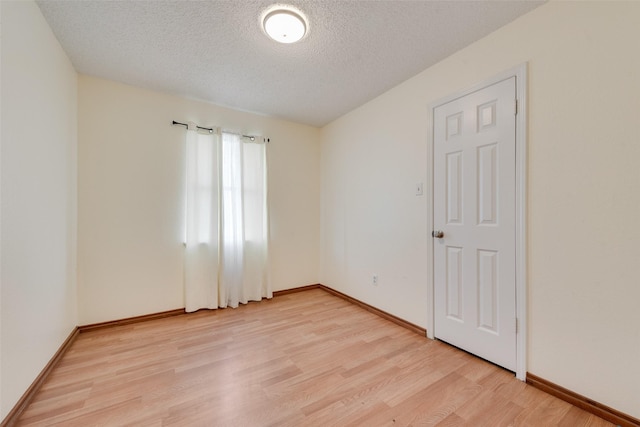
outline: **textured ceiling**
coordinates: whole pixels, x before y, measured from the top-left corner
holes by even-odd
[[[316,126],[322,126],[540,5],[539,1],[330,1],[288,1],[306,14],[309,22],[309,33],[300,43],[289,45],[276,43],[265,36],[260,25],[261,14],[275,2],[258,0],[214,1],[104,1],[39,0],[40,9],[78,72],[142,87],[194,98],[237,109],[269,115]]]

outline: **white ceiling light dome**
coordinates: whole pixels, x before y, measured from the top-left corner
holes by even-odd
[[[274,5],[265,12],[262,19],[262,25],[265,32],[269,37],[278,42],[288,44],[294,43],[302,39],[307,33],[308,25],[304,14],[291,6],[281,5]]]

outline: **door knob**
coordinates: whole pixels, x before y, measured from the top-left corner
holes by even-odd
[[[432,231],[432,237],[437,238],[443,238],[444,234],[444,232],[440,230],[436,230]]]

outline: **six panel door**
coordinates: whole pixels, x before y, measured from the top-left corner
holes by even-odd
[[[434,108],[434,190],[433,195],[434,217],[434,231],[442,231],[442,237],[433,239],[434,251],[435,337],[513,371],[516,366],[515,222],[515,115],[516,81],[512,77]]]

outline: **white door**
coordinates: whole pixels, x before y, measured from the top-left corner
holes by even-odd
[[[434,108],[434,188],[433,192],[434,252],[435,337],[468,351],[512,371],[516,370],[515,195],[515,147],[516,81],[512,77]]]

